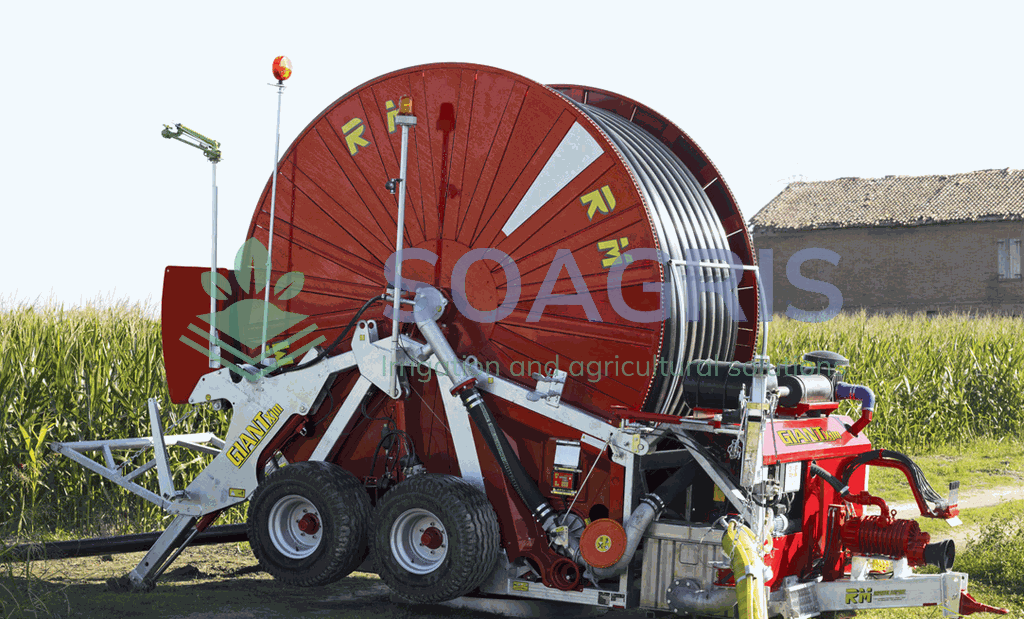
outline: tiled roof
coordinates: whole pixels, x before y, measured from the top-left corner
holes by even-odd
[[[1000,169],[948,175],[918,176],[887,176],[883,178],[841,178],[836,180],[792,183],[749,220],[754,231],[814,229],[818,228],[914,226],[935,223],[998,220],[1024,220],[1024,170]]]

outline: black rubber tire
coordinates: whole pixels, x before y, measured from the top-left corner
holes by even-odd
[[[454,599],[476,589],[490,574],[496,565],[500,550],[500,537],[497,517],[485,495],[463,479],[447,475],[421,474],[407,479],[390,490],[377,505],[374,516],[375,526],[371,548],[381,579],[401,597],[416,603],[435,603]],[[392,548],[392,529],[401,516],[412,509],[424,509],[438,517],[446,532],[447,554],[436,568],[426,574],[416,574],[404,568],[395,557]]]
[[[367,556],[370,531],[371,503],[363,484],[353,475],[336,465],[327,462],[315,461],[290,464],[268,475],[263,483],[258,486],[249,504],[247,520],[247,533],[253,553],[263,569],[282,582],[299,586],[317,586],[334,582],[346,576],[359,566]],[[313,504],[320,516],[321,540],[309,556],[302,558],[291,558],[281,552],[272,540],[269,530],[270,513],[274,505],[289,495],[298,495]]]

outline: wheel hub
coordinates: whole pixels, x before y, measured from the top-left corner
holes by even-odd
[[[448,550],[447,533],[443,523],[434,513],[422,508],[413,508],[404,512],[395,520],[390,533],[390,545],[394,558],[403,569],[411,573],[421,575],[430,573],[439,568],[447,557]]]
[[[316,516],[312,513],[307,513],[300,518],[297,522],[297,525],[300,531],[308,535],[312,535],[318,532],[320,528],[320,523]]]
[[[310,500],[302,496],[293,494],[282,497],[271,508],[267,521],[269,537],[275,548],[285,556],[291,559],[303,559],[312,555],[320,545],[322,534],[321,521],[317,509]]]
[[[443,540],[443,534],[435,527],[431,526],[424,530],[421,537],[421,544],[431,550],[436,550],[441,547]]]

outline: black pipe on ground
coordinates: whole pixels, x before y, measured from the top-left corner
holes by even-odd
[[[150,533],[55,542],[21,544],[0,551],[0,557],[21,560],[28,558],[37,560],[46,559],[57,559],[148,551],[163,532],[159,531]],[[207,545],[238,542],[247,542],[246,525],[241,524],[213,526],[197,534],[189,545]]]

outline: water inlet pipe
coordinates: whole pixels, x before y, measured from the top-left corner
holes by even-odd
[[[626,533],[626,547],[622,556],[610,567],[602,568],[589,566],[590,573],[598,580],[611,578],[621,573],[628,568],[648,527],[664,509],[681,491],[692,483],[697,470],[690,459],[654,491],[645,495],[623,526]]]
[[[836,386],[835,393],[837,399],[850,399],[859,400],[862,404],[860,418],[849,428],[849,432],[854,436],[859,436],[860,432],[872,421],[873,413],[875,406],[875,396],[872,390],[868,387],[861,385],[855,385],[842,382],[838,382]]]

